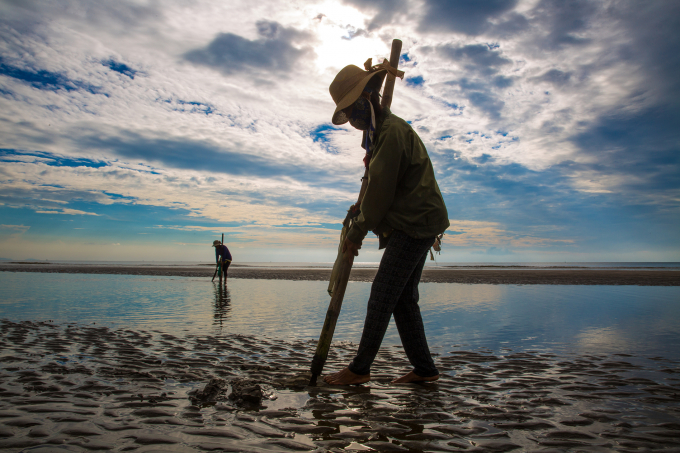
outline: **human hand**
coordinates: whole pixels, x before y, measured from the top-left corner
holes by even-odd
[[[357,244],[353,242],[347,238],[346,237],[344,242],[342,250],[343,254],[348,250],[352,252],[354,256],[358,256],[359,254],[358,250],[361,248],[361,244]]]

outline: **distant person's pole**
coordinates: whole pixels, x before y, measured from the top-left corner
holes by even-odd
[[[338,270],[337,282],[333,289],[332,296],[311,366],[311,376],[309,386],[315,386],[318,377],[321,373],[326,362],[335,327],[338,319],[354,259],[353,251],[347,249],[342,255],[340,266]],[[383,92],[382,107],[390,107],[396,78],[388,72],[387,78]],[[397,39],[393,39],[389,62],[392,67],[397,69],[402,46],[402,42]],[[367,187],[368,177],[368,166],[362,179],[362,185],[356,206],[360,206]],[[351,217],[349,213],[345,221],[345,226],[348,230],[351,222]],[[345,237],[341,234],[340,251],[342,248]]]
[[[220,260],[218,266],[219,276],[219,280],[221,286],[222,279],[223,270],[222,272],[223,261],[223,258],[220,254]],[[223,245],[224,243],[224,232],[223,234],[222,232],[220,245]]]

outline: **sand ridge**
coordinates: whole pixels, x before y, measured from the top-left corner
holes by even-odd
[[[534,351],[451,351],[435,358],[443,378],[432,384],[391,385],[389,380],[410,369],[401,347],[382,347],[372,372],[374,379],[368,384],[353,387],[305,386],[315,342],[240,335],[175,335],[153,330],[110,329],[105,326],[0,320],[0,448],[10,451],[79,451],[242,451],[246,452],[291,451],[341,452],[368,447],[378,451],[428,452],[433,451],[616,451],[627,452],[676,450],[680,445],[680,364],[660,358],[644,358],[621,355],[556,355]],[[214,401],[199,405],[190,397],[213,379],[256,382],[266,390],[260,407],[240,405],[228,397],[230,389]],[[336,341],[331,349],[326,371],[335,371],[349,362],[357,345]]]
[[[426,268],[422,272],[421,282],[428,283],[503,284],[553,284],[576,285],[630,285],[653,286],[680,286],[680,270],[640,269],[607,269],[585,268],[566,269],[514,268],[466,268],[448,267]],[[85,265],[20,262],[0,262],[0,271],[19,272],[74,273],[201,277],[211,278],[214,273],[214,266],[205,265],[185,266],[117,265]],[[229,279],[271,279],[329,281],[331,269],[317,268],[256,267],[233,265],[229,269]],[[377,269],[354,267],[350,275],[350,281],[372,282]]]

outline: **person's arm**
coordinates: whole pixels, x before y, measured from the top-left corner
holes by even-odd
[[[404,153],[403,148],[408,142],[404,132],[389,126],[381,133],[369,166],[368,179],[368,185],[361,206],[361,212],[356,219],[346,237],[353,243],[360,246],[368,231],[373,230],[378,226],[387,213],[393,202],[397,186],[402,157]]]
[[[219,259],[220,255],[219,250],[219,246],[217,246],[216,248],[215,246],[216,263],[216,264],[219,263]]]

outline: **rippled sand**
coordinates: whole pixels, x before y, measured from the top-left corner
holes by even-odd
[[[112,330],[104,326],[0,321],[0,448],[10,451],[52,452],[87,451],[185,452],[214,451],[264,452],[273,451],[340,451],[361,450],[427,452],[453,451],[482,452],[525,451],[557,452],[561,451],[622,452],[678,451],[680,444],[680,365],[663,359],[596,355],[562,357],[534,352],[492,354],[488,351],[457,351],[435,358],[443,376],[438,382],[419,385],[391,385],[389,380],[409,370],[401,347],[383,347],[373,370],[374,379],[367,385],[347,387],[305,386],[315,342],[290,342],[246,336],[175,336],[157,331]],[[264,395],[261,406],[228,398],[242,382],[257,383]],[[336,370],[350,361],[356,345],[334,344],[325,370]],[[211,399],[196,399],[212,379],[222,379],[227,385]]]

